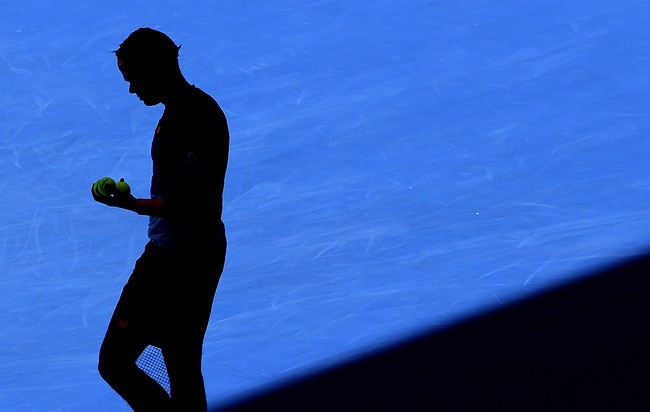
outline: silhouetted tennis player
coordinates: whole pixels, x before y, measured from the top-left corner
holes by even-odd
[[[166,107],[154,133],[151,150],[153,169],[149,198],[137,199],[130,194],[118,193],[108,194],[92,189],[94,199],[109,206],[126,209],[149,217],[148,235],[150,240],[138,260],[116,306],[100,351],[99,370],[102,377],[136,411],[207,411],[207,405],[201,366],[203,342],[217,285],[223,269],[226,251],[225,229],[221,219],[223,189],[229,150],[229,134],[226,119],[218,104],[209,95],[187,82],[180,70],[178,60],[179,47],[165,34],[148,28],[141,28],[130,34],[115,52],[119,69],[129,84],[129,92],[135,94],[148,106],[162,104]],[[151,378],[136,366],[136,360],[149,344],[161,347],[170,381],[171,396]]]

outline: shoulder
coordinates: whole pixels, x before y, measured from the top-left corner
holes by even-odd
[[[209,110],[222,112],[221,108],[215,99],[210,95],[198,87],[192,86],[189,96],[193,107],[194,106],[197,108],[201,108],[205,110]]]
[[[226,122],[225,115],[215,99],[201,89],[192,86],[170,104],[166,106],[164,115],[173,122],[179,124],[183,124],[185,128],[194,125],[203,127],[210,125],[217,127],[225,126]]]
[[[191,119],[198,124],[205,126],[210,125],[214,127],[220,128],[227,125],[225,114],[215,99],[207,93],[196,87],[192,86],[181,108],[186,118]]]

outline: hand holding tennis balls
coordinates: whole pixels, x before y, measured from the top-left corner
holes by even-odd
[[[109,206],[125,208],[126,209],[132,209],[136,199],[131,195],[129,185],[125,182],[123,178],[117,183],[111,177],[104,177],[94,183],[91,190],[94,200]]]

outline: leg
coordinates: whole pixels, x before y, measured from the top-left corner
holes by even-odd
[[[163,353],[170,381],[172,403],[175,411],[199,412],[203,412],[207,411],[207,402],[203,376],[201,368],[202,348],[202,341],[195,341],[193,342],[175,342],[163,348]]]
[[[202,368],[202,359],[203,341],[208,325],[212,306],[218,283],[224,264],[226,243],[224,242],[219,248],[205,255],[199,254],[185,256],[179,260],[182,264],[177,273],[187,273],[190,280],[175,284],[173,297],[169,301],[172,312],[168,314],[170,338],[161,346],[170,381],[172,402],[175,411],[192,412],[207,412],[207,403]]]
[[[136,361],[144,349],[150,342],[151,332],[148,328],[155,308],[151,301],[149,291],[156,286],[149,278],[157,274],[156,259],[151,246],[147,246],[144,253],[137,261],[133,272],[119,299],[100,350],[99,361],[99,372],[103,379],[136,411],[169,411],[171,401],[166,391],[140,369],[136,366]]]
[[[131,407],[135,411],[170,411],[170,399],[167,392],[152,379],[136,366],[136,360],[147,345],[146,341],[142,340],[119,320],[114,320],[109,327],[101,347],[99,359],[99,371],[102,377]]]

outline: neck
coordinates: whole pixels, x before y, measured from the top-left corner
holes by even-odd
[[[162,101],[163,105],[172,105],[181,100],[184,95],[193,87],[180,73],[179,75],[169,82],[169,86]]]

